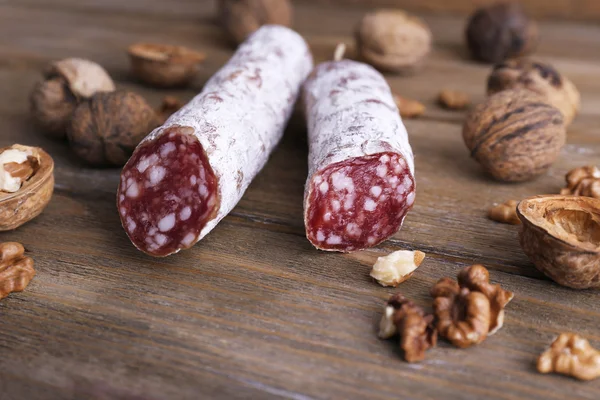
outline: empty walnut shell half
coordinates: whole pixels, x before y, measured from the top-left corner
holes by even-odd
[[[18,145],[14,145],[10,148],[17,148],[30,152],[35,161],[34,169],[30,177],[22,183],[21,187],[16,192],[10,192],[0,191],[0,231],[5,231],[14,229],[31,220],[40,214],[49,202],[53,192],[54,184],[54,162],[50,155],[40,148]],[[8,148],[0,149],[1,153]]]
[[[560,74],[552,65],[525,58],[506,61],[495,66],[488,79],[487,86],[487,91],[489,95],[496,93],[503,90],[514,88],[524,88],[539,94],[543,97],[552,105],[561,111],[564,117],[564,121],[567,126],[572,122],[580,107],[580,95],[574,84],[566,77]]]
[[[553,195],[531,197],[520,202],[517,208],[517,213],[523,224],[520,234],[520,243],[525,253],[537,268],[559,284],[576,289],[600,288],[600,200],[588,197]]]
[[[185,85],[192,81],[196,75],[199,69],[199,64],[205,60],[205,54],[180,46],[145,43],[138,43],[129,47],[128,52],[131,62],[132,72],[141,81],[149,85],[159,87],[172,87]]]

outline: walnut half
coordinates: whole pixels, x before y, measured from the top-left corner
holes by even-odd
[[[16,228],[39,215],[48,203],[53,193],[54,181],[54,163],[51,157],[40,148],[16,145],[0,149],[0,231],[10,230]]]
[[[33,260],[29,257],[24,256],[24,248],[20,243],[12,242],[0,243],[0,299],[7,297],[12,292],[18,292],[24,290],[35,275],[35,271],[33,267]]]
[[[581,380],[592,380],[600,377],[600,352],[592,347],[587,340],[576,334],[572,333],[561,333],[546,351],[539,356],[537,363],[537,368],[540,373],[548,373],[553,372],[571,376]]]

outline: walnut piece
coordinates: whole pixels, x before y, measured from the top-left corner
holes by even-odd
[[[0,243],[0,300],[6,297],[12,292],[19,292],[24,290],[35,275],[35,271],[33,267],[33,260],[29,257],[24,256],[24,248],[20,243],[12,242]]]
[[[574,84],[566,77],[561,75],[552,65],[525,58],[521,58],[506,61],[495,66],[487,82],[487,94],[491,95],[506,89],[522,88],[530,90],[540,95],[549,103],[562,112],[566,127],[570,124],[580,109],[580,95]]]
[[[161,125],[163,125],[169,117],[180,109],[184,104],[177,98],[173,96],[165,96],[160,107],[156,110],[156,114],[157,114]]]
[[[571,170],[566,176],[567,187],[563,188],[560,193],[562,195],[571,195],[592,197],[600,199],[600,170],[595,166],[585,166]]]
[[[109,75],[100,65],[88,60],[76,58],[70,58],[51,63],[44,73],[45,80],[36,84],[30,96],[30,105],[32,114],[35,120],[45,133],[56,138],[64,138],[66,133],[66,127],[78,103],[89,98],[96,92],[109,92],[115,90],[115,86]]]
[[[523,224],[519,236],[521,247],[536,268],[561,285],[577,289],[600,288],[600,199],[580,196],[547,195],[532,197],[521,201],[517,208],[517,213]]]
[[[509,200],[504,203],[495,205],[490,209],[488,213],[488,217],[492,220],[502,223],[510,224],[515,225],[521,224],[521,222],[517,215],[516,210],[517,204],[518,206],[518,201],[514,200]]]
[[[489,273],[486,268],[481,265],[474,265],[462,269],[458,275],[458,282],[448,278],[442,278],[434,286],[431,291],[431,295],[434,299],[434,308],[437,319],[437,329],[440,335],[448,340],[457,347],[464,348],[483,342],[488,336],[495,333],[502,327],[504,319],[504,308],[513,299],[513,293],[503,289],[498,285],[489,284]]]
[[[414,72],[421,64],[431,49],[432,34],[425,22],[400,10],[389,10],[383,9],[366,14],[359,24],[356,34],[357,50],[362,58],[377,68],[388,71],[403,73]]]
[[[161,88],[183,86],[190,83],[197,74],[200,65],[206,58],[205,54],[180,46],[145,43],[137,43],[129,47],[128,52],[131,63],[132,73],[136,78],[145,83],[152,86]]]
[[[399,250],[384,257],[379,257],[373,267],[370,276],[377,280],[382,286],[390,286],[394,287],[410,278],[416,269],[418,268],[425,257],[425,253],[418,251]]]
[[[587,340],[576,334],[572,333],[561,333],[555,340],[547,350],[539,356],[537,363],[537,368],[540,373],[548,373],[553,372],[570,376],[580,380],[592,380],[600,377],[600,352],[591,346]]]
[[[438,98],[438,102],[445,108],[452,110],[462,110],[467,108],[470,104],[470,98],[467,93],[456,90],[444,89],[439,93]]]
[[[404,297],[402,294],[395,294],[387,302],[384,310],[384,314],[381,320],[380,325],[379,337],[383,339],[387,339],[399,334],[400,338],[400,346],[404,352],[404,357],[407,362],[416,362],[425,359],[425,351],[435,346],[437,342],[437,333],[433,325],[434,315],[426,315],[423,309]]]
[[[0,191],[0,231],[12,230],[16,228],[40,214],[49,202],[53,192],[54,182],[54,163],[51,157],[40,148],[16,144],[9,147],[0,149],[0,183],[2,187]]]
[[[97,93],[87,102],[80,104],[75,111],[67,130],[70,147],[81,159],[94,166],[123,166],[132,154],[134,149],[144,137],[160,124],[159,117],[153,108],[148,105],[144,98],[132,92],[117,91],[110,93]]]
[[[291,0],[218,0],[219,12],[220,21],[224,29],[235,44],[240,44],[251,34],[264,25],[270,24],[281,25],[289,27],[292,25],[293,13],[293,8]]]
[[[538,33],[537,25],[526,16],[520,4],[516,2],[500,2],[477,9],[469,19],[465,33],[468,47],[473,57],[478,60],[486,62],[497,62],[529,53],[533,51],[537,45]]]
[[[418,101],[403,97],[393,93],[393,97],[400,114],[402,118],[406,118],[410,119],[419,117],[424,114],[426,109],[425,105]]]
[[[463,129],[463,138],[473,158],[477,160],[487,172],[499,181],[516,182],[530,180],[546,171],[558,157],[560,151],[566,140],[566,134],[562,115],[559,110],[550,105],[540,96],[526,89],[509,89],[490,96],[485,102],[477,106],[468,114]]]

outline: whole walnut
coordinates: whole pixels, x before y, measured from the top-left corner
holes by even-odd
[[[366,14],[361,21],[356,32],[357,50],[363,59],[377,68],[383,70],[402,73],[414,72],[420,65],[431,49],[432,34],[424,21],[399,10],[387,10],[383,9]]]
[[[580,95],[574,84],[567,78],[563,76],[549,64],[529,59],[521,58],[506,61],[496,65],[488,79],[487,86],[488,95],[493,94],[506,89],[519,88],[523,88],[528,89],[539,94],[543,97],[552,105],[559,109],[563,114],[565,123],[567,126],[572,122],[580,107]]]
[[[89,164],[95,166],[121,166],[125,164],[135,148],[144,137],[160,124],[160,120],[154,109],[148,105],[144,98],[134,93],[121,91],[109,93],[97,93],[88,101],[81,103],[75,110],[67,130],[70,147],[78,156]]]
[[[110,92],[115,90],[115,85],[106,71],[99,65],[89,60],[74,58],[70,58],[51,63],[46,69],[44,73],[45,80],[36,84],[30,96],[31,111],[36,122],[50,136],[58,138],[64,138],[66,134],[66,127],[78,103],[83,100],[88,99],[96,92]]]
[[[292,25],[293,13],[293,7],[290,0],[219,0],[219,16],[223,27],[231,38],[237,44],[242,43],[249,35],[257,30],[263,25],[272,24],[290,27]]]
[[[466,38],[468,47],[473,57],[480,61],[497,63],[506,59],[523,55],[532,52],[537,45],[538,31],[536,23],[528,18],[519,4],[514,2],[500,2],[478,9],[469,19],[466,30]]]
[[[468,115],[463,128],[463,138],[473,157],[480,163],[485,170],[498,180],[510,182],[527,181],[546,171],[556,159],[567,138],[562,115],[559,110],[544,101],[542,97],[526,89],[509,89],[488,97],[485,102],[475,107]]]

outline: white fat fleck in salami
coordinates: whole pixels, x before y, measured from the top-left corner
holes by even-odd
[[[295,31],[279,26],[263,26],[241,45],[229,62],[208,81],[200,94],[168,119],[164,125],[151,132],[140,144],[122,171],[117,200],[123,226],[131,240],[137,248],[153,256],[165,256],[190,247],[212,230],[236,205],[252,180],[263,167],[272,151],[281,138],[302,84],[312,69],[312,57],[305,41]]]
[[[309,174],[305,189],[304,214],[307,237],[315,247],[324,250],[349,252],[371,247],[381,242],[399,230],[408,211],[414,202],[415,189],[413,156],[406,130],[402,122],[388,85],[381,74],[368,65],[347,60],[322,63],[313,70],[304,85],[303,96],[309,136]]]

